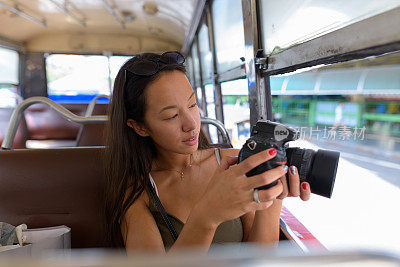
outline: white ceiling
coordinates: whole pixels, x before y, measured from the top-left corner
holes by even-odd
[[[150,1],[142,0],[0,0],[0,37],[24,43],[25,49],[35,51],[74,51],[78,50],[95,52],[99,50],[105,50],[113,52],[136,52],[152,50],[163,50],[180,49],[184,41],[191,22],[197,0],[154,0]],[[45,21],[46,26],[42,26],[18,15],[2,6],[1,3],[14,7],[33,17],[39,21]],[[86,26],[82,26],[70,16],[62,12],[54,2],[66,6],[77,19],[84,22]],[[123,28],[107,9],[104,1],[113,6],[118,17],[124,21],[125,28]],[[143,6],[155,7],[157,12],[153,15],[145,12]],[[133,20],[129,20],[129,14],[133,14]]]

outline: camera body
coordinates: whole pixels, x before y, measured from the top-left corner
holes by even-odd
[[[287,142],[298,139],[299,133],[293,128],[274,122],[266,120],[259,120],[251,131],[251,136],[245,143],[240,151],[238,158],[239,163],[252,155],[267,149],[275,148],[277,152],[276,156],[253,169],[246,174],[248,177],[256,175],[277,167],[281,165],[286,165],[287,161],[286,150],[288,146]],[[273,183],[259,187],[258,190],[267,189],[277,184],[276,180]]]
[[[243,146],[239,153],[238,163],[253,155],[267,149],[274,148],[278,151],[275,157],[263,163],[246,173],[246,177],[250,177],[256,175],[277,167],[281,165],[296,166],[299,174],[300,182],[308,182],[311,188],[311,192],[322,196],[330,198],[332,193],[339,159],[340,153],[336,151],[322,150],[315,151],[311,149],[289,148],[288,142],[299,139],[299,132],[293,128],[285,125],[267,120],[259,120],[252,129],[250,137]],[[277,184],[277,180],[275,182],[256,188],[260,190],[267,189]]]

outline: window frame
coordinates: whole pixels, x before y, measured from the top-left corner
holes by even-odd
[[[322,64],[329,64],[342,62],[357,59],[361,59],[372,56],[378,56],[387,53],[398,51],[400,50],[400,28],[396,27],[388,27],[387,22],[391,20],[391,24],[396,25],[400,25],[400,7],[393,9],[366,19],[362,20],[303,43],[290,47],[268,57],[268,65],[264,72],[265,74],[270,75],[281,74],[294,71],[301,68],[311,67]],[[357,41],[354,42],[354,35],[357,35]],[[356,34],[361,32],[364,34]]]

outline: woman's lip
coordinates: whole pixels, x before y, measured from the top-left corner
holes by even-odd
[[[191,139],[193,139],[197,136],[193,136],[193,137],[187,139],[182,142],[191,141],[193,140]]]
[[[195,135],[190,137],[190,138],[183,140],[183,142],[192,141],[191,139],[193,139],[197,137],[197,134],[195,134]]]
[[[197,142],[197,135],[189,139],[187,139],[183,141],[182,142],[186,144],[191,146],[196,144]]]

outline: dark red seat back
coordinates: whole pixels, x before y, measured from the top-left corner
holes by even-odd
[[[101,157],[104,147],[86,147],[84,148],[40,149],[27,149],[4,151],[0,151],[0,221],[16,225],[26,223],[29,228],[47,227],[61,225],[65,225],[71,228],[72,248],[102,247],[104,234],[102,228],[102,212],[101,198],[103,170]]]
[[[76,146],[101,146],[105,145],[105,124],[103,123],[101,124],[90,124],[82,125],[78,134],[76,142]],[[108,104],[96,104],[93,111],[92,115],[105,115],[107,114],[107,110]]]
[[[29,138],[36,140],[61,139],[68,140],[72,140],[76,139],[79,131],[80,125],[76,123],[69,121],[63,117],[57,112],[47,105],[39,103],[40,104],[35,104],[27,108],[24,113],[26,118],[27,124],[29,131]],[[76,115],[83,116],[86,110],[87,104],[83,103],[73,103],[69,104],[60,104],[70,111]]]

